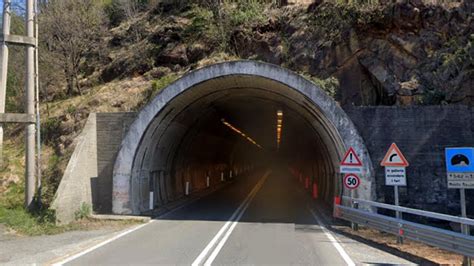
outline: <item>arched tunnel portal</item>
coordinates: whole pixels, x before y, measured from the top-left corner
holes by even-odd
[[[113,212],[120,214],[140,214],[150,209],[150,191],[154,191],[152,202],[154,208],[182,198],[186,192],[186,182],[190,193],[206,189],[208,181],[212,185],[220,182],[222,173],[228,176],[242,171],[250,166],[269,167],[276,165],[294,168],[318,184],[320,198],[331,204],[334,195],[349,193],[342,187],[342,176],[338,173],[340,160],[348,146],[354,147],[360,155],[365,169],[357,196],[373,200],[375,187],[370,158],[363,141],[350,119],[338,105],[315,84],[294,73],[275,65],[251,61],[235,61],[217,64],[193,71],[165,88],[139,113],[122,142],[114,167],[113,180]],[[279,143],[277,137],[278,112],[282,113],[281,136]]]

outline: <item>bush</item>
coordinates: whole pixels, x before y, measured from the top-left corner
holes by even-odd
[[[43,140],[45,144],[51,144],[51,142],[56,142],[58,138],[59,138],[61,134],[60,127],[61,122],[59,118],[57,117],[51,117],[49,118],[48,118],[42,122],[41,129],[41,135]]]
[[[46,207],[53,201],[56,191],[60,183],[63,173],[61,169],[64,163],[68,162],[62,158],[70,158],[70,153],[63,156],[60,156],[56,154],[52,154],[49,158],[47,168],[43,171],[42,194],[42,202]]]
[[[151,86],[148,90],[144,91],[144,99],[147,103],[148,102],[154,98],[158,93],[160,91],[164,88],[169,85],[173,82],[178,78],[178,75],[174,74],[169,74],[159,79],[152,81]]]
[[[75,219],[77,220],[81,220],[87,218],[92,214],[92,210],[91,205],[84,202],[83,202],[80,207],[75,213]]]
[[[203,40],[212,46],[216,47],[216,51],[224,52],[228,50],[231,35],[235,27],[246,25],[250,25],[258,23],[262,23],[265,19],[264,11],[265,7],[265,3],[250,1],[252,2],[237,1],[237,3],[229,3],[225,2],[217,7],[211,4],[194,5],[183,15],[192,20],[191,24],[185,31],[185,36],[189,37],[194,40],[199,39]]]
[[[264,11],[265,7],[265,4],[255,1],[251,1],[249,2],[239,2],[236,7],[227,6],[226,11],[227,15],[232,27],[235,27],[244,24],[263,23],[265,19]]]
[[[72,115],[76,113],[77,109],[78,108],[74,105],[69,105],[66,110],[67,113]]]
[[[199,39],[203,38],[211,43],[218,43],[219,37],[219,30],[217,24],[215,23],[214,16],[211,10],[195,5],[183,15],[188,18],[192,20],[191,24],[184,30],[184,35],[189,38],[194,39]]]
[[[432,90],[426,90],[421,96],[418,100],[418,104],[425,105],[437,105],[446,104],[446,93],[436,89]]]
[[[338,79],[334,77],[330,77],[326,79],[320,79],[316,77],[312,76],[308,74],[302,74],[303,77],[311,81],[320,87],[327,95],[333,99],[335,99],[339,88],[339,83]]]

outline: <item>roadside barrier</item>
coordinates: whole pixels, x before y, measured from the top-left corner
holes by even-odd
[[[474,236],[472,236],[449,230],[408,221],[402,219],[367,211],[368,210],[359,209],[341,205],[340,198],[336,197],[334,207],[334,216],[357,224],[366,226],[405,238],[417,241],[470,257],[474,257]],[[406,213],[427,218],[447,221],[463,225],[470,229],[470,226],[474,226],[474,219],[466,218],[399,206],[359,199],[354,199],[349,197],[343,196],[343,200],[349,202],[349,205],[353,205],[357,206],[357,203],[365,206],[369,209],[384,209]]]

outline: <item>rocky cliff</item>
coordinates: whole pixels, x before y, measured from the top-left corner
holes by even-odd
[[[111,52],[105,56],[98,79],[105,82],[118,78],[140,75],[158,78],[169,73],[196,68],[215,57],[219,58],[223,53],[230,57],[260,60],[284,66],[302,74],[320,79],[336,78],[338,85],[333,96],[343,105],[392,105],[473,104],[474,26],[472,6],[465,3],[449,8],[424,4],[416,1],[405,1],[395,4],[360,7],[327,3],[313,4],[308,7],[295,6],[276,9],[266,8],[255,18],[228,25],[220,33],[220,26],[202,10],[188,9],[177,11],[161,7],[144,15],[131,23],[123,24],[113,30],[108,45]]]

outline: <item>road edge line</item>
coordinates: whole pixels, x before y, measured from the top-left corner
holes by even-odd
[[[54,266],[58,266],[63,265],[72,261],[105,245],[118,239],[143,227],[155,221],[151,220],[146,223],[137,226],[129,229],[114,236],[95,245],[80,252],[70,256],[58,262],[51,264]]]
[[[356,265],[344,249],[340,243],[326,227],[321,221],[316,214],[312,209],[308,207],[308,208],[312,215],[330,241],[339,253],[340,255],[347,264],[349,266],[354,266]]]

